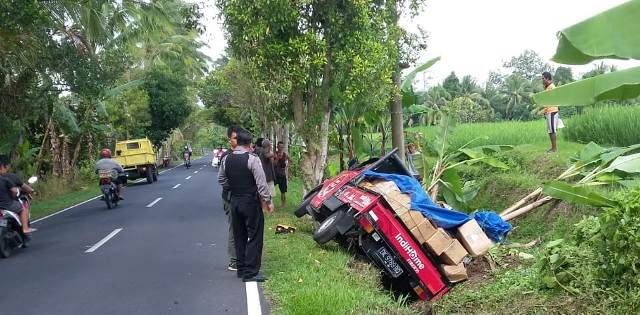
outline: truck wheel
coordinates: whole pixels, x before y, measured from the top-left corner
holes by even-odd
[[[153,172],[153,180],[154,182],[158,180],[158,172],[157,167],[154,167]]]
[[[297,210],[293,213],[298,217],[302,217],[306,214],[308,214],[307,207],[310,203],[313,198],[322,187],[322,185],[319,185],[308,193],[309,194],[306,194],[301,204]]]
[[[318,228],[314,233],[313,237],[316,242],[320,244],[326,243],[335,238],[338,233],[337,224],[340,220],[346,213],[343,211],[336,211],[328,217],[322,222]]]
[[[153,176],[152,171],[150,167],[147,167],[146,170],[146,179],[148,184],[154,183],[153,182]]]

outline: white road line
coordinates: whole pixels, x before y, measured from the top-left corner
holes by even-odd
[[[157,198],[152,202],[145,207],[149,208],[153,206],[158,202],[164,198],[160,197],[158,198]]]
[[[185,178],[187,180],[191,178],[193,176],[189,176]]]
[[[103,245],[121,231],[124,229],[122,228],[118,228],[113,231],[108,235],[101,240],[90,248],[85,251],[85,253],[91,253],[95,251]]]
[[[54,216],[65,212],[79,206],[87,203],[96,199],[97,199],[103,195],[99,195],[89,199],[76,204],[68,207],[59,211],[53,213],[39,219],[33,221],[30,223],[34,224],[40,221],[42,221],[49,218]],[[170,171],[182,165],[178,165],[176,166],[159,172],[159,174],[162,174],[168,171]]]
[[[198,171],[194,171],[194,174],[198,173]]]
[[[246,282],[246,291],[247,305],[248,315],[262,315],[259,292],[257,282]]]
[[[171,188],[174,189],[175,189],[179,187],[180,186],[182,185],[180,184],[177,184]]]

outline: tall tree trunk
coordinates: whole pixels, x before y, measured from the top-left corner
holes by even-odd
[[[40,172],[41,167],[43,158],[47,148],[49,141],[49,136],[51,132],[51,130],[53,126],[53,122],[52,118],[49,118],[43,137],[42,144],[37,157],[36,160],[36,174],[39,174]]]
[[[61,153],[62,153],[61,163],[62,167],[62,173],[65,179],[69,180],[73,178],[73,168],[71,164],[71,161],[69,153],[69,138],[66,136],[64,136],[63,141]]]
[[[397,153],[402,162],[405,160],[404,138],[403,121],[403,112],[401,96],[399,92],[395,92],[393,96],[390,110],[391,114],[392,136],[392,143],[393,147],[398,149]],[[401,75],[399,67],[394,73],[393,76],[393,80],[399,91],[400,83],[400,75]]]
[[[71,165],[74,170],[76,166],[78,161],[81,149],[82,144],[84,137],[85,136],[81,135],[80,136],[75,146],[71,161]]]
[[[337,126],[338,136],[339,157],[340,172],[341,171],[345,171],[346,167],[344,160],[344,146],[343,127],[339,125]]]
[[[52,122],[52,126],[50,132],[51,156],[52,154],[52,173],[53,177],[58,177],[62,175],[61,150],[60,143],[60,139],[57,133],[55,125]]]
[[[386,155],[386,149],[387,135],[387,131],[384,123],[381,123],[380,127],[381,133],[381,142],[380,155],[382,156]]]

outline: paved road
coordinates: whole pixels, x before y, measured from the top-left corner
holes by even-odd
[[[188,170],[181,166],[161,174],[158,182],[151,185],[144,183],[130,185],[125,191],[125,200],[115,209],[107,210],[104,201],[94,200],[34,224],[38,229],[30,248],[16,251],[10,259],[0,260],[0,313],[7,314],[253,314],[253,308],[247,306],[247,286],[226,268],[228,260],[226,250],[227,225],[220,198],[220,187],[216,181],[216,172],[207,162],[209,158],[193,161],[193,167]],[[114,235],[99,247],[99,243],[109,235]],[[266,308],[263,300],[262,309],[266,314]],[[150,207],[157,198],[162,198]]]

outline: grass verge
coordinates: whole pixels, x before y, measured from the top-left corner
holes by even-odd
[[[298,220],[292,213],[301,199],[301,184],[299,180],[291,180],[286,209],[279,209],[272,215],[265,215],[265,248],[263,268],[270,278],[265,284],[265,292],[272,306],[272,314],[414,314],[416,310],[406,306],[404,298],[395,298],[380,288],[379,271],[367,263],[360,261],[333,242],[320,246],[312,238],[313,224],[308,216]],[[290,234],[275,234],[276,224],[285,224],[297,227],[297,232]],[[279,201],[279,195],[274,199]]]
[[[45,216],[96,196],[100,194],[100,191],[98,185],[88,185],[84,187],[79,187],[77,191],[65,192],[45,198],[36,198],[31,205],[31,215],[32,219],[37,219]]]

